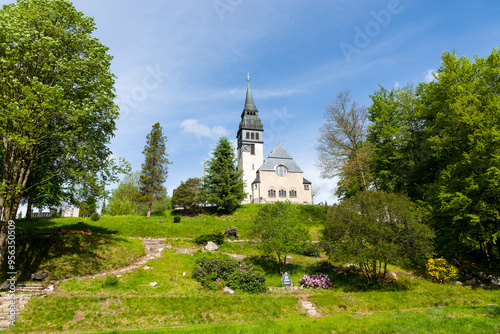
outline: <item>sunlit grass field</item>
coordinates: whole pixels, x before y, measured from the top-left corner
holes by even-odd
[[[352,274],[338,274],[325,255],[316,258],[293,254],[287,269],[296,287],[303,275],[322,272],[329,275],[334,287],[327,290],[270,291],[256,296],[238,291],[232,296],[219,291],[206,291],[191,275],[197,259],[207,256],[227,257],[222,253],[244,255],[246,260],[264,268],[267,286],[282,286],[276,258],[263,256],[254,241],[234,242],[225,241],[216,254],[205,252],[190,239],[202,234],[217,231],[223,232],[228,226],[237,226],[243,240],[247,238],[248,229],[258,210],[258,205],[246,205],[231,216],[203,215],[191,218],[185,217],[177,224],[172,223],[175,213],[169,211],[151,218],[135,216],[103,217],[97,222],[80,218],[44,219],[18,222],[24,265],[20,270],[25,277],[42,268],[58,277],[75,277],[59,282],[54,293],[44,298],[33,298],[19,316],[16,327],[11,327],[11,332],[24,333],[449,333],[496,333],[500,331],[500,291],[449,284],[437,284],[426,280],[418,273],[392,267],[400,278],[395,282],[368,286],[363,278]],[[161,257],[150,261],[144,266],[132,272],[123,273],[118,279],[118,284],[111,286],[105,284],[106,276],[82,279],[75,276],[97,273],[124,266],[145,253],[140,241],[129,237],[165,237],[172,248],[190,248],[193,254],[176,254],[176,249],[165,249]],[[302,206],[300,217],[312,232],[313,239],[317,239],[322,228],[322,207]],[[298,304],[304,298],[315,304],[321,317],[311,318]],[[59,228],[76,231],[88,228],[99,235],[60,235],[54,232]],[[148,286],[152,282],[158,282],[157,287]]]

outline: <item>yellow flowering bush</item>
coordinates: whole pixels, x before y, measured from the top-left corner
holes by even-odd
[[[455,267],[450,264],[443,258],[436,259],[429,259],[426,265],[427,272],[427,276],[431,278],[435,282],[441,283],[455,279],[457,275],[458,271]]]

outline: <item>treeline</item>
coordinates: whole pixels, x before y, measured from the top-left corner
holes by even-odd
[[[339,176],[336,193],[341,198],[353,197],[358,192],[370,189],[406,195],[424,211],[427,224],[435,230],[435,249],[439,254],[458,261],[471,256],[488,263],[491,267],[500,254],[500,149],[500,49],[494,48],[488,57],[471,60],[465,57],[458,57],[455,52],[445,52],[442,57],[442,66],[434,73],[434,81],[390,89],[381,87],[371,95],[372,105],[366,109],[351,101],[349,90],[341,92],[335,102],[325,110],[327,120],[321,129],[318,148],[322,173],[326,177]]]

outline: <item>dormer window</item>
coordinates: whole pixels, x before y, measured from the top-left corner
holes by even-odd
[[[281,165],[279,165],[278,167],[277,165],[276,172],[278,176],[285,176],[287,173],[287,168],[285,166]]]

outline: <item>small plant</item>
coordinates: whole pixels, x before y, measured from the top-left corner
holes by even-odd
[[[97,213],[93,213],[91,216],[91,220],[94,221],[98,221],[100,219],[100,215]]]
[[[229,239],[233,240],[237,238],[239,233],[237,227],[233,226],[226,228],[224,235],[228,237]]]
[[[320,273],[321,274],[308,275],[304,275],[302,279],[298,280],[301,285],[301,286],[307,288],[326,289],[332,286],[332,284],[329,279],[327,275]]]
[[[442,283],[453,280],[456,278],[458,271],[455,267],[450,264],[443,258],[439,258],[437,259],[429,259],[426,265],[427,276],[431,278],[435,282]]]
[[[218,245],[222,245],[224,242],[224,234],[220,232],[215,232],[213,233],[201,235],[194,239],[194,243],[195,243],[199,245],[206,245],[210,240]]]
[[[180,223],[181,219],[181,217],[179,216],[175,216],[173,222],[174,223]]]
[[[113,275],[106,275],[106,278],[102,284],[103,288],[104,287],[116,286],[118,284],[119,280],[117,276]]]

